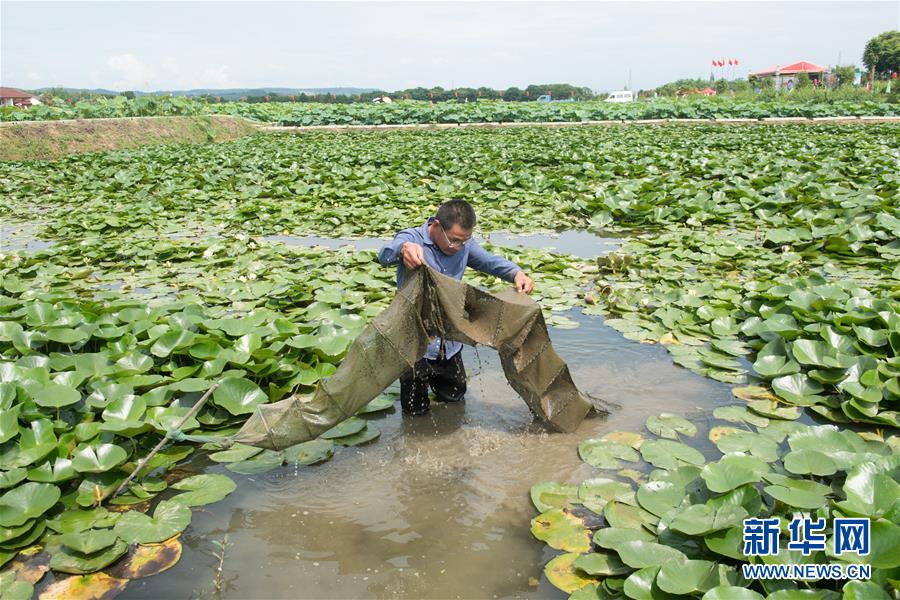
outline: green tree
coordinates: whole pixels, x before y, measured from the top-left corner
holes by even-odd
[[[845,65],[843,66],[836,66],[832,71],[836,79],[836,87],[840,87],[854,83],[853,82],[855,77],[856,67],[853,65]]]
[[[503,99],[507,101],[522,101],[526,99],[523,92],[520,88],[514,86],[506,89],[503,93]]]
[[[863,54],[863,62],[869,72],[874,72],[876,77],[887,78],[891,72],[900,72],[900,31],[894,30],[885,32],[869,40],[866,44]]]
[[[797,76],[795,88],[799,90],[807,88],[810,86],[811,81],[808,73],[802,70]]]

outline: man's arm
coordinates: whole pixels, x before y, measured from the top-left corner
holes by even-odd
[[[515,279],[517,273],[523,271],[518,265],[507,259],[500,256],[489,253],[476,242],[472,241],[472,247],[469,252],[467,266],[484,273],[490,274],[512,283]]]
[[[409,242],[417,243],[414,236],[408,230],[403,230],[396,234],[393,240],[381,248],[378,253],[377,258],[380,264],[384,266],[389,266],[396,265],[401,259],[401,250],[404,243]]]

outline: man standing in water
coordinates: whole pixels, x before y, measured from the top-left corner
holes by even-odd
[[[424,262],[444,275],[460,280],[467,266],[513,283],[519,292],[530,294],[533,289],[533,282],[518,265],[502,257],[490,254],[472,239],[476,218],[474,210],[468,202],[456,198],[441,205],[435,217],[429,218],[421,227],[404,229],[397,234],[393,240],[378,252],[378,261],[384,266],[397,265],[397,288],[401,287],[405,279],[407,269],[418,269]],[[401,377],[401,404],[404,414],[423,415],[429,412],[429,385],[440,402],[460,402],[466,391],[466,377],[461,355],[462,343],[455,341],[443,341],[444,355],[440,356],[442,341],[436,338],[428,346],[424,357],[415,364],[414,368]]]

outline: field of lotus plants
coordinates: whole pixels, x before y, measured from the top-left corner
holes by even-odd
[[[442,123],[537,122],[576,122],[596,120],[685,119],[791,117],[900,116],[900,106],[884,102],[831,99],[824,95],[822,99],[793,100],[789,95],[778,101],[738,101],[728,98],[657,99],[624,104],[611,104],[600,100],[558,103],[483,101],[468,103],[446,102],[434,104],[422,101],[403,100],[389,104],[354,103],[349,104],[297,103],[250,103],[242,102],[212,103],[180,97],[144,96],[133,99],[122,97],[85,100],[69,105],[58,99],[52,106],[40,105],[25,110],[12,107],[0,107],[0,121],[20,121],[212,114],[230,115],[262,122],[285,125],[364,125]]]
[[[612,432],[572,448],[597,474],[586,481],[534,481],[532,534],[559,553],[543,570],[549,582],[575,598],[890,598],[900,590],[900,292],[900,125],[663,126],[351,133],[261,134],[221,144],[163,146],[73,156],[57,162],[0,162],[0,530],[0,597],[65,597],[88,590],[111,594],[177,563],[195,508],[223,499],[249,476],[295,464],[306,469],[344,449],[378,441],[379,429],[366,416],[394,406],[386,394],[322,437],[279,453],[238,445],[227,450],[187,442],[177,434],[223,436],[235,431],[257,405],[308,390],[334,371],[354,337],[394,296],[394,271],[378,266],[372,251],[287,245],[283,236],[381,237],[422,222],[442,201],[459,196],[475,204],[481,233],[585,230],[625,238],[620,249],[594,260],[531,249],[502,250],[531,274],[550,326],[572,327],[566,313],[577,309],[619,331],[628,343],[660,344],[677,365],[733,386],[734,402],[702,424],[672,413],[647,415],[646,430]],[[871,521],[871,552],[864,556],[783,549],[779,557],[746,557],[741,542],[743,519],[778,517],[785,545],[790,520],[799,513],[813,518],[862,517]],[[740,565],[747,562],[867,564],[873,569],[869,581],[744,580]],[[118,496],[112,493],[166,435],[173,438]],[[233,474],[194,472],[184,464],[202,454]],[[254,104],[268,121],[305,122],[306,116],[274,116],[281,106]],[[173,431],[212,384],[219,383],[208,404]],[[466,279],[492,288],[499,282],[473,273]],[[398,111],[400,123],[418,119]]]

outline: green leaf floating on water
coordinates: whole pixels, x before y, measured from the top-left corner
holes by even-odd
[[[621,562],[617,555],[610,553],[602,553],[594,552],[579,556],[573,563],[574,567],[590,575],[606,577],[630,573],[633,569]]]
[[[173,484],[171,488],[185,492],[171,497],[170,500],[187,506],[199,506],[219,501],[235,490],[237,486],[231,478],[221,474],[201,474],[189,477]]]
[[[34,402],[40,406],[52,408],[59,408],[71,405],[81,401],[81,395],[79,391],[71,386],[53,383],[44,386],[33,395]]]
[[[64,573],[79,574],[93,573],[113,563],[126,553],[129,544],[119,538],[110,546],[95,553],[87,554],[62,548],[51,549],[52,556],[49,565],[51,569]]]
[[[191,520],[191,509],[180,503],[169,500],[160,502],[155,509],[152,517],[136,511],[129,511],[121,515],[114,528],[115,533],[123,540],[129,543],[156,543],[161,542],[184,530],[189,524]]]
[[[62,535],[58,538],[60,543],[70,549],[83,554],[91,554],[112,546],[116,541],[118,537],[116,533],[111,529],[90,529],[76,532],[72,532]]]
[[[226,465],[226,469],[235,473],[247,475],[253,475],[265,473],[282,465],[285,460],[285,456],[284,452],[278,452],[270,450],[264,450],[262,452],[242,461],[234,462]]]
[[[220,382],[219,386],[213,393],[213,400],[215,404],[225,409],[233,415],[251,414],[258,405],[268,402],[268,396],[253,382],[241,377],[227,377]]]
[[[363,419],[356,417],[350,417],[318,436],[323,439],[335,439],[359,433],[366,428],[367,422]]]
[[[128,458],[128,454],[125,449],[117,445],[108,443],[95,446],[87,446],[76,452],[73,457],[72,462],[72,467],[77,471],[81,473],[104,473],[122,463]]]
[[[682,434],[693,438],[697,431],[697,427],[683,417],[668,413],[663,413],[657,416],[652,416],[647,419],[646,424],[647,429],[655,434],[665,438],[678,439],[678,434]]]
[[[214,461],[223,463],[236,462],[248,459],[264,451],[262,448],[246,445],[247,444],[236,443],[231,448],[210,454],[210,459]]]
[[[671,594],[682,595],[705,592],[724,583],[720,574],[720,567],[716,563],[705,560],[686,560],[680,563],[668,563],[662,566],[657,576],[656,582],[660,589]]]
[[[572,503],[577,502],[579,486],[572,484],[563,484],[552,482],[539,482],[532,486],[530,492],[530,496],[532,503],[539,512],[543,513],[552,509],[561,509]]]
[[[531,532],[538,539],[546,542],[550,547],[571,552],[587,552],[591,546],[591,539],[590,532],[584,525],[584,521],[566,510],[559,508],[553,508],[539,515],[531,520]]]
[[[28,482],[4,493],[0,498],[0,527],[11,527],[20,526],[30,519],[38,517],[46,512],[59,500],[61,493],[57,486],[47,483]]]
[[[661,566],[670,563],[683,563],[687,558],[683,553],[671,547],[650,541],[635,540],[622,542],[615,549],[624,563],[633,568],[638,569]]]
[[[658,467],[671,470],[683,465],[703,466],[705,462],[703,455],[698,451],[682,443],[668,440],[651,440],[642,444],[640,448],[641,456],[648,462]]]
[[[333,456],[335,445],[334,441],[319,439],[315,439],[284,449],[284,454],[286,462],[304,465],[310,465],[326,461]]]
[[[761,459],[751,456],[731,454],[722,457],[719,461],[706,464],[701,471],[701,476],[710,490],[714,492],[727,492],[748,483],[755,483],[760,481],[762,476],[770,470],[769,465]]]
[[[380,437],[381,431],[374,423],[367,422],[364,428],[356,433],[344,436],[333,438],[335,443],[345,446],[356,446],[368,443]]]
[[[582,460],[595,467],[609,469],[618,469],[621,465],[620,460],[633,462],[638,460],[638,453],[632,448],[623,444],[608,440],[602,439],[589,439],[581,442],[578,447],[578,453]]]

